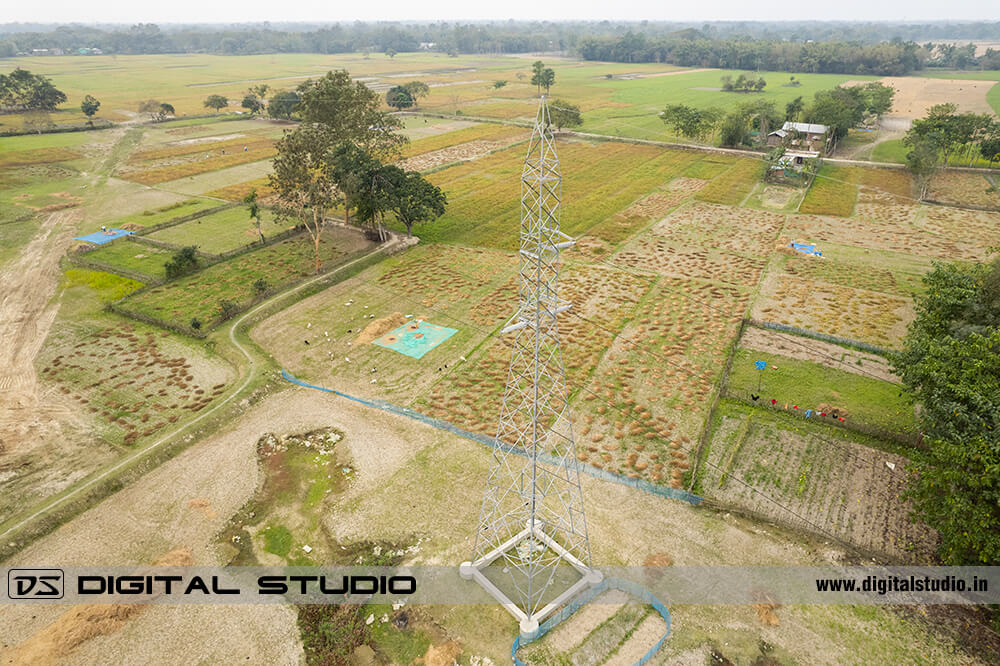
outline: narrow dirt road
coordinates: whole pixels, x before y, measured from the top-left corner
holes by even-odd
[[[0,339],[3,343],[0,347],[0,453],[14,449],[25,435],[31,423],[50,420],[39,413],[55,409],[61,415],[71,412],[55,400],[47,401],[40,393],[33,362],[45,339],[60,307],[53,299],[57,291],[60,275],[59,262],[71,241],[72,231],[79,215],[77,210],[53,212],[44,220],[38,233],[21,252],[20,257],[0,273]]]

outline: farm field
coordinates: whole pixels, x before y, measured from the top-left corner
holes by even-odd
[[[247,246],[259,243],[260,239],[255,225],[249,218],[249,214],[245,206],[237,206],[215,212],[175,225],[158,230],[145,236],[153,240],[171,243],[178,246],[196,246],[204,253],[219,254]],[[260,224],[265,239],[280,229],[276,226],[273,214],[267,208],[260,211]]]
[[[62,227],[46,229],[55,282],[38,310],[40,348],[34,359],[44,398],[58,405],[68,436],[49,457],[0,457],[0,522],[75,485],[234,397],[232,419],[180,454],[37,545],[61,543],[111,507],[128,515],[128,556],[145,562],[183,541],[203,564],[230,557],[241,563],[300,564],[399,549],[410,563],[452,564],[467,556],[490,454],[481,444],[281,380],[282,367],[304,381],[360,397],[382,399],[482,435],[494,433],[511,350],[496,333],[517,307],[517,227],[524,128],[410,116],[405,158],[446,192],[450,206],[442,219],[415,228],[420,244],[278,301],[248,329],[221,328],[225,300],[240,309],[315,275],[310,240],[301,235],[247,251],[176,280],[145,286],[97,269],[58,265],[80,228],[132,225],[146,228],[193,214],[205,215],[149,233],[149,238],[218,255],[257,240],[244,205],[224,208],[256,185],[263,197],[268,158],[218,167],[223,147],[267,150],[283,126],[258,120],[184,121],[87,134],[79,143],[21,137],[0,158],[0,179],[43,168],[0,194],[0,214],[24,208],[24,221],[0,220],[0,261],[16,256],[48,219],[44,207],[69,202]],[[887,347],[898,347],[932,260],[981,258],[1000,241],[1000,213],[916,203],[906,171],[828,166],[809,190],[761,185],[762,162],[751,158],[563,135],[557,142],[563,177],[562,229],[580,241],[564,254],[559,294],[573,303],[559,330],[580,464],[630,480],[636,488],[584,475],[596,562],[635,565],[656,562],[742,564],[837,562],[852,557],[842,544],[894,561],[928,561],[935,535],[910,521],[902,496],[907,447],[743,402],[758,388],[753,360],[768,360],[761,393],[782,403],[838,406],[853,423],[904,435],[916,431],[914,409],[881,356],[747,324],[748,316]],[[751,608],[677,608],[674,638],[657,663],[706,663],[716,649],[739,664],[763,657],[762,635],[787,662],[889,658],[888,664],[938,656],[954,647],[884,610],[780,608],[781,625],[764,627]],[[420,106],[439,102],[498,114],[530,109],[532,88],[515,80],[532,61],[512,58],[446,59],[405,55],[355,60],[378,87],[419,69],[434,86]],[[514,623],[502,612],[428,608],[412,613],[410,634],[376,618],[377,655],[408,664],[452,636],[466,656],[508,659]],[[578,86],[580,103],[596,114],[659,99],[653,83],[669,88],[722,75],[651,65],[559,63],[559,85]],[[627,664],[652,626],[644,608],[623,608],[598,619],[584,641],[535,646],[539,663],[585,662],[606,647]],[[158,280],[173,250],[122,239],[79,257]],[[456,331],[419,359],[371,343],[392,330],[421,321]],[[191,109],[207,93],[246,87],[229,64],[194,55],[200,83],[170,82],[166,90],[193,93]],[[374,248],[360,234],[330,226],[320,246],[325,272]],[[292,609],[279,619],[253,608],[246,613],[290,653],[301,656]],[[300,58],[280,55],[253,73],[289,85],[322,71]],[[731,515],[675,503],[641,491],[643,483],[695,491]],[[955,203],[972,197],[979,181],[944,171],[934,198]],[[786,247],[792,239],[819,243],[823,258],[807,257]],[[876,649],[843,641],[861,629],[885,639]],[[231,338],[252,341],[253,360],[239,366]],[[508,75],[507,100],[490,98],[489,82]],[[83,540],[83,552],[119,553],[122,546]],[[267,213],[262,227],[268,238],[282,230]],[[311,438],[334,447],[316,454],[302,443]],[[41,621],[25,615],[17,642]],[[821,79],[773,94],[800,94]],[[635,82],[633,102],[614,97]],[[142,324],[119,311],[168,325]],[[25,469],[8,478],[9,459]],[[231,540],[246,533],[249,549]],[[115,312],[101,308],[124,296]],[[93,658],[96,641],[81,648]]]
[[[723,401],[714,419],[712,437],[699,485],[702,491],[721,501],[741,506],[760,515],[772,515],[778,520],[789,521],[783,506],[801,518],[796,522],[812,531],[823,531],[871,552],[887,553],[904,561],[921,561],[932,549],[933,536],[926,527],[911,523],[906,517],[909,507],[900,497],[905,481],[905,458],[898,454],[871,448],[860,441],[802,421]]]
[[[169,323],[182,329],[211,327],[221,321],[221,302],[225,300],[244,307],[254,296],[288,284],[293,281],[315,274],[312,243],[304,236],[297,236],[214,264],[189,276],[136,293],[119,305],[123,310]],[[370,246],[358,233],[327,231],[319,249],[323,266],[327,268]],[[199,320],[199,326],[191,326],[192,320]]]

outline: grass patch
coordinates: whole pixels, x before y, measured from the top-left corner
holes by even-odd
[[[117,301],[144,286],[141,282],[110,273],[78,268],[73,268],[66,271],[63,284],[64,288],[80,285],[84,285],[96,291],[100,301],[105,302]]]
[[[293,538],[291,531],[285,525],[278,525],[274,526],[269,526],[261,532],[265,540],[264,551],[283,557],[287,556],[291,549]]]
[[[765,166],[763,160],[749,159],[740,159],[735,165],[697,193],[694,198],[707,202],[738,206],[761,179]]]
[[[753,360],[766,360],[769,367],[764,371],[760,394],[763,401],[775,399],[781,404],[798,405],[800,410],[813,409],[822,402],[848,410],[849,420],[896,432],[908,434],[918,431],[911,401],[898,385],[857,374],[831,368],[818,364],[754,350],[737,349],[729,380],[730,389],[742,393],[757,393],[759,371],[754,367]]]
[[[153,232],[149,238],[182,246],[196,245],[201,251],[216,254],[222,253],[260,242],[255,225],[251,223],[247,209],[241,205],[213,213]],[[274,216],[270,211],[262,209],[260,215],[265,238],[274,230]]]
[[[84,260],[99,262],[113,268],[118,268],[143,274],[158,278],[165,278],[164,264],[172,257],[173,251],[168,249],[126,240],[119,240],[82,255]]]
[[[828,164],[823,164],[813,181],[800,206],[800,212],[823,215],[832,215],[844,217],[852,216],[858,193],[852,169]]]

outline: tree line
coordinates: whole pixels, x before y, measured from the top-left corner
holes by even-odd
[[[923,199],[930,181],[939,168],[953,160],[971,166],[977,157],[981,157],[991,164],[1000,160],[1000,121],[990,114],[957,113],[957,106],[951,102],[932,106],[926,117],[913,121],[902,142],[909,150],[906,157],[908,166],[915,176]]]
[[[808,42],[849,43],[872,46],[884,42],[917,42],[949,40],[1000,40],[1000,22],[912,24],[798,21],[665,22],[631,21],[488,21],[473,23],[430,22],[426,23],[397,22],[313,24],[258,24],[161,27],[151,23],[110,27],[33,24],[0,26],[0,57],[8,57],[38,49],[58,48],[69,54],[96,47],[109,54],[202,53],[239,54],[280,53],[341,53],[365,51],[403,53],[429,47],[445,53],[517,53],[551,51],[579,52],[589,40],[616,42],[628,33],[642,34],[652,43],[680,40],[735,41],[759,40],[772,43],[804,44]],[[636,51],[629,49],[632,59],[621,60],[638,63]],[[734,64],[732,68],[752,68],[744,64]]]
[[[794,42],[778,40],[736,38],[726,39],[707,38],[696,31],[662,38],[647,38],[644,34],[630,32],[617,37],[589,38],[580,42],[579,53],[586,60],[638,63],[652,62],[712,68],[868,75],[904,75],[922,68],[927,58],[925,50],[915,42],[885,42],[873,44],[862,44],[855,42]]]

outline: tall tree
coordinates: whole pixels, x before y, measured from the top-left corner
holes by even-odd
[[[580,108],[563,100],[553,100],[549,105],[550,116],[552,123],[556,125],[558,131],[565,127],[577,127],[583,124]]]
[[[86,95],[81,103],[81,111],[87,116],[89,124],[92,124],[92,118],[96,113],[101,105],[100,101],[91,95]]]
[[[785,119],[789,121],[797,121],[805,107],[804,101],[802,96],[798,96],[793,100],[787,103],[785,109]]]
[[[947,565],[1000,565],[1000,352],[1000,257],[987,264],[939,264],[923,278],[927,289],[917,299],[917,317],[911,325],[902,351],[894,361],[895,370],[921,406],[920,421],[926,436],[927,451],[912,454],[912,474],[907,491],[914,504],[916,514],[940,533],[939,554]]]
[[[412,95],[405,87],[400,85],[389,89],[386,93],[386,103],[391,107],[400,110],[413,106],[414,102]]]
[[[412,236],[412,229],[415,224],[428,222],[438,218],[444,214],[447,203],[446,196],[441,189],[429,182],[417,171],[406,172],[393,165],[382,168],[382,176],[389,184],[390,188],[388,193],[389,206],[397,218],[406,227],[408,235]]]
[[[425,97],[429,94],[430,90],[429,86],[425,83],[421,81],[413,80],[402,85],[409,92],[415,107],[421,98]]]
[[[247,207],[250,218],[258,233],[262,245],[265,241],[261,226],[260,211],[258,200],[258,194],[255,186],[242,200]]]
[[[222,95],[215,94],[207,96],[203,103],[204,107],[213,109],[217,111],[227,107],[228,105],[228,98]]]
[[[295,219],[305,227],[313,244],[315,269],[317,273],[321,271],[322,265],[320,250],[326,211],[342,200],[336,184],[328,172],[326,158],[326,138],[319,128],[309,125],[301,125],[294,130],[286,132],[276,145],[277,153],[273,161],[273,172],[269,177],[269,185],[274,189],[277,201],[277,216],[282,219]]]
[[[267,112],[270,117],[282,119],[291,119],[293,113],[297,110],[299,103],[299,94],[294,91],[283,91],[275,94],[271,97],[267,106]]]

